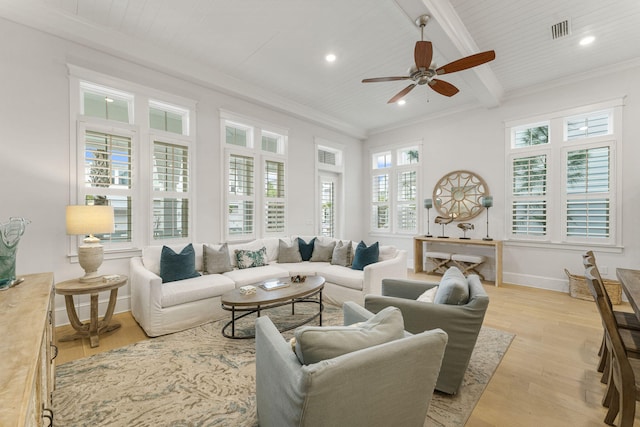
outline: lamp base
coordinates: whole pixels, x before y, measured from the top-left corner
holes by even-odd
[[[98,274],[98,269],[103,261],[103,245],[92,243],[79,246],[78,251],[78,260],[81,266],[85,270],[85,275],[79,278],[79,281],[83,283],[89,283],[103,280],[102,279],[102,275]]]

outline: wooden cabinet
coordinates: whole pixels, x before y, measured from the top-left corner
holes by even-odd
[[[54,279],[52,273],[42,273],[23,276],[25,281],[16,286],[0,292],[0,386],[0,425],[4,427],[49,426],[51,421],[47,418],[52,416],[52,394],[55,382],[54,359],[57,352],[54,342],[54,296],[53,287]]]

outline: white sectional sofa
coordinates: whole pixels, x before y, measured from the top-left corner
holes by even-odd
[[[291,244],[296,238],[267,238],[241,244],[229,244],[228,249],[233,270],[220,274],[204,274],[198,277],[171,282],[163,283],[160,274],[160,263],[162,246],[151,246],[143,249],[142,256],[131,258],[130,265],[131,307],[133,316],[149,336],[158,336],[183,330],[229,316],[221,307],[221,295],[232,289],[274,278],[298,275],[320,275],[325,278],[324,301],[340,304],[346,301],[353,301],[363,306],[365,294],[380,295],[382,278],[407,278],[407,253],[392,246],[380,246],[378,262],[365,266],[363,270],[355,270],[351,268],[326,262],[310,262],[278,263],[279,240]],[[257,250],[266,247],[268,265],[238,270],[235,258],[235,249]],[[196,270],[203,272],[203,244],[193,243],[196,256]],[[318,237],[320,244],[328,244],[339,239]],[[168,246],[178,254],[185,244]],[[354,255],[358,242],[352,242]],[[308,243],[312,237],[300,237]]]

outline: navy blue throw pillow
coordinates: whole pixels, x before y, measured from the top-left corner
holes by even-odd
[[[303,239],[299,238],[298,239],[299,250],[303,261],[309,261],[312,256],[314,247],[314,244],[316,239],[314,238],[308,243],[306,243]]]
[[[368,247],[366,245],[362,240],[357,246],[353,262],[352,263],[352,269],[357,270],[363,270],[366,265],[372,264],[377,262],[379,257],[379,243],[377,242]]]
[[[163,246],[161,254],[160,269],[160,274],[163,283],[181,280],[201,276],[195,269],[195,251],[192,244],[187,244],[178,255],[170,248],[166,246]]]

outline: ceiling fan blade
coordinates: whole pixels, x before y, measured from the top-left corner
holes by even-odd
[[[442,95],[450,97],[454,95],[459,92],[459,89],[453,85],[445,81],[437,79],[433,79],[427,84],[434,90]]]
[[[495,59],[495,51],[492,50],[490,51],[483,52],[468,56],[452,62],[441,67],[436,70],[436,74],[440,75],[448,73],[451,73],[471,68],[485,63],[491,61]]]
[[[403,76],[405,77],[389,77],[371,78],[363,79],[362,81],[363,83],[378,82],[394,81],[401,80],[411,79],[411,77],[407,76]]]
[[[428,41],[419,41],[415,44],[414,55],[415,63],[418,69],[422,68],[429,69],[432,59],[433,51],[432,47],[432,43]]]
[[[416,85],[417,84],[413,83],[402,90],[389,100],[387,103],[394,103],[401,99],[402,98],[412,90]]]

